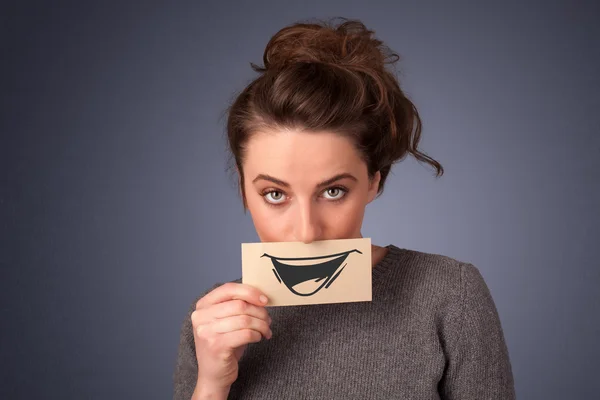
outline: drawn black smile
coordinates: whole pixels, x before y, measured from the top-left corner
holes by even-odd
[[[311,296],[320,291],[323,287],[328,288],[340,274],[347,264],[342,265],[350,253],[356,252],[362,254],[359,250],[355,249],[345,252],[321,256],[297,258],[290,258],[276,257],[265,253],[260,257],[270,257],[274,267],[273,272],[280,283],[282,283],[293,293],[300,296]],[[330,259],[323,262],[307,264],[302,263],[313,260],[321,260],[323,259]],[[289,261],[296,262],[296,264],[284,263],[280,261]],[[321,285],[314,285],[322,281]]]

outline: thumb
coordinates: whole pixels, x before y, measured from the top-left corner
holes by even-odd
[[[234,354],[237,361],[239,362],[239,361],[243,355],[248,346],[247,344],[246,344],[235,349]]]

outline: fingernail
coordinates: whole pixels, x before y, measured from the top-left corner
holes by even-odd
[[[269,301],[268,300],[266,296],[262,295],[260,297],[260,301],[265,304]]]
[[[269,330],[267,338],[270,339],[272,338],[272,332],[273,331]]]

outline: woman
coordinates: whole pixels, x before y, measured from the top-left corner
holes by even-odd
[[[373,300],[367,302],[264,308],[268,300],[257,289],[236,281],[216,286],[194,303],[183,325],[175,376],[175,399],[514,399],[512,368],[496,308],[480,272],[472,265],[443,256],[402,249],[395,246],[372,246]],[[252,66],[261,75],[243,90],[230,109],[227,128],[230,147],[235,160],[244,207],[249,210],[260,241],[301,241],[305,243],[329,239],[360,238],[365,206],[381,194],[391,166],[408,154],[444,173],[440,164],[417,149],[420,136],[420,120],[414,105],[405,97],[394,75],[385,68],[398,59],[358,21],[344,21],[340,25],[296,24],[282,29],[269,41],[264,54],[264,67]]]

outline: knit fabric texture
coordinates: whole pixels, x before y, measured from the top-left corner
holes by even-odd
[[[445,256],[404,249],[389,244],[387,255],[372,269],[372,301],[347,303],[276,307],[266,307],[272,319],[273,338],[249,345],[239,364],[239,375],[230,390],[228,399],[260,399],[264,400],[299,399],[459,399],[464,400],[515,399],[513,375],[505,339],[496,307],[482,275],[475,266]],[[182,326],[174,379],[174,400],[190,400],[197,381],[197,362],[190,316],[200,295],[192,305]]]

